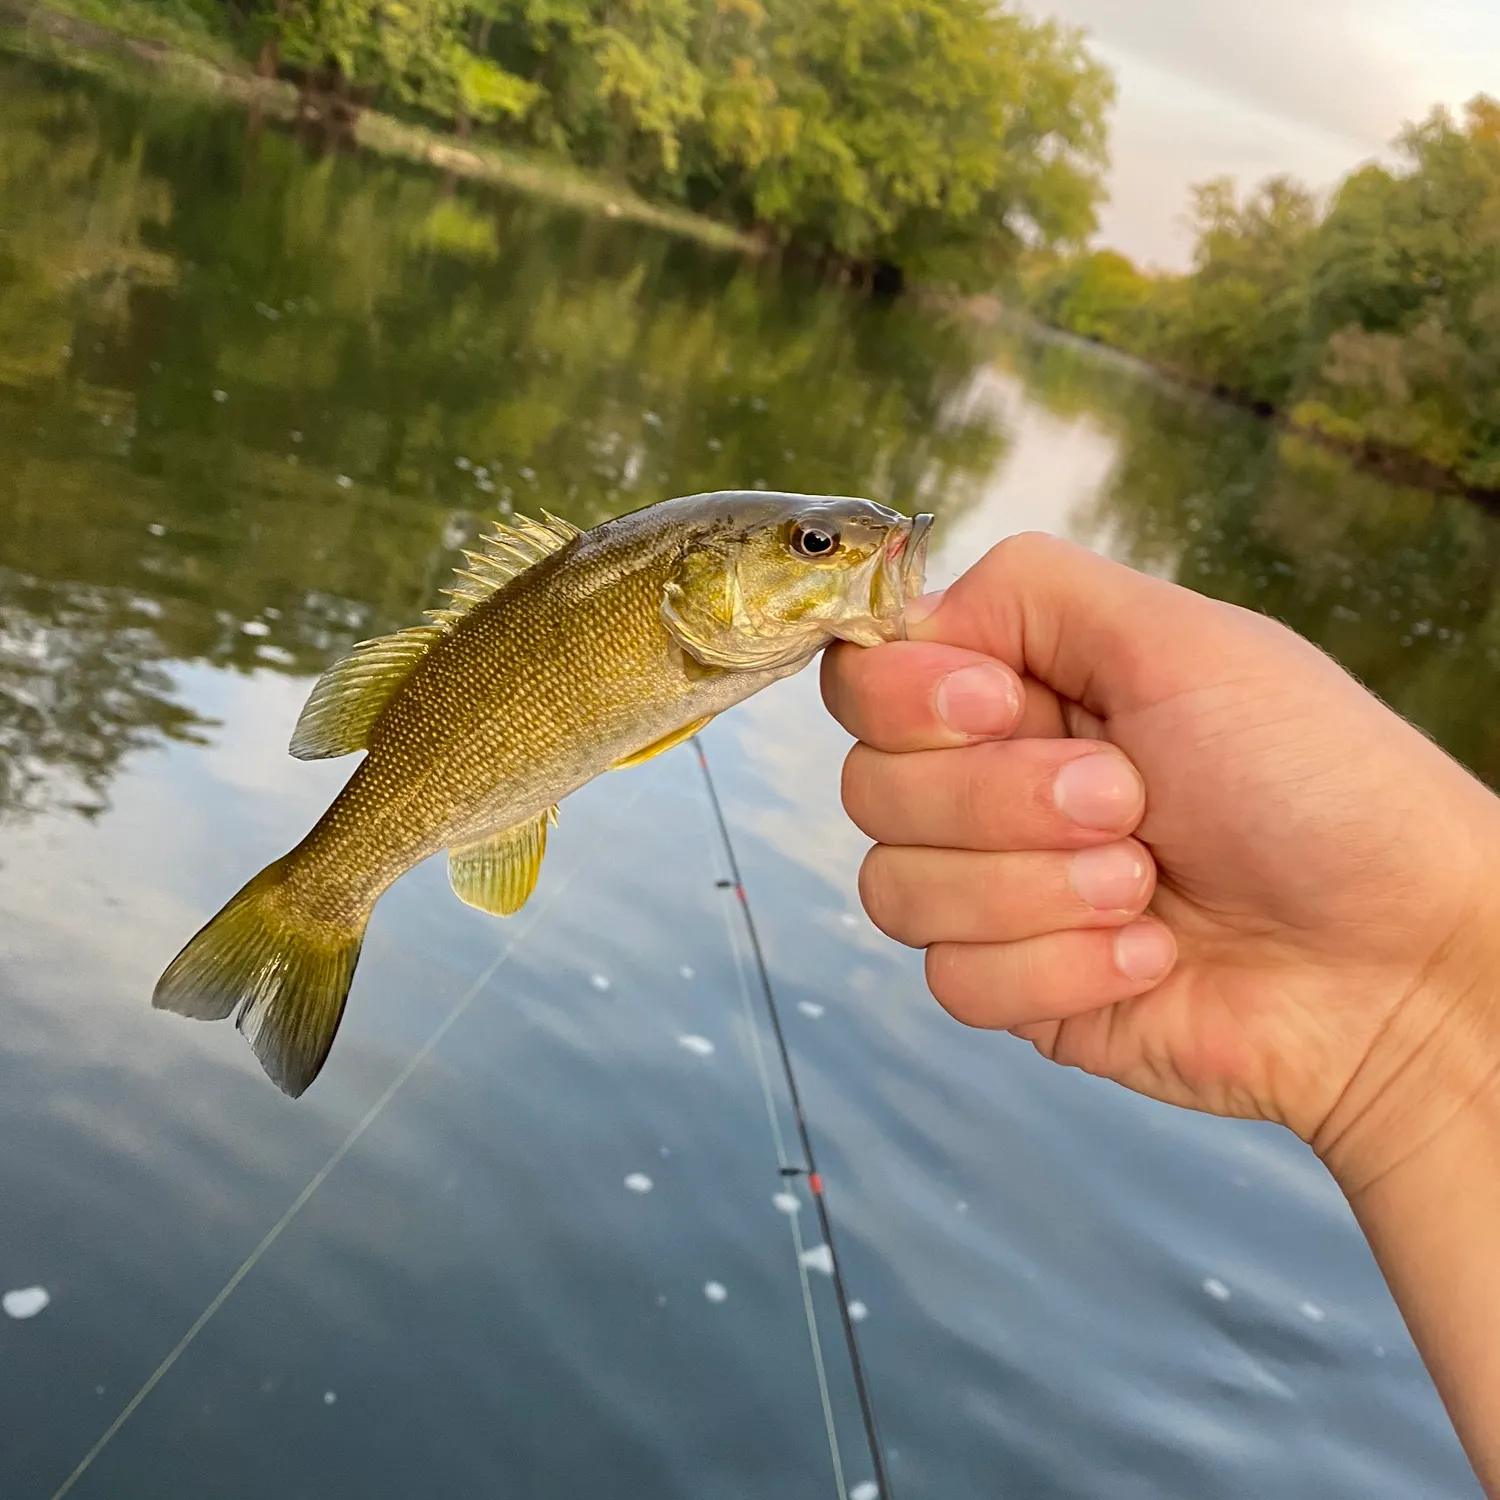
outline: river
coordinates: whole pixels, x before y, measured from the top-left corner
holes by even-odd
[[[440,861],[415,870],[379,905],[334,1058],[304,1100],[281,1098],[235,1032],[152,1013],[151,984],[183,940],[242,880],[301,836],[348,767],[294,762],[284,748],[309,682],[349,642],[417,620],[488,515],[543,505],[583,525],[662,496],[733,486],[858,493],[938,514],[931,575],[940,584],[1008,532],[1039,526],[1290,621],[1496,785],[1500,775],[1500,521],[1465,502],[1403,489],[1080,344],[846,297],[659,233],[368,158],[320,155],[231,111],[0,59],[0,1287],[14,1316],[0,1318],[0,1494],[7,1500],[426,1500],[871,1500],[875,1479],[821,1236],[802,1165],[730,870],[691,747],[595,784],[567,803],[532,905],[502,924],[453,900]],[[1479,1492],[1344,1203],[1311,1153],[1279,1130],[1176,1113],[954,1024],[924,995],[918,958],[883,939],[859,912],[853,879],[864,845],[837,805],[843,735],[821,712],[810,672],[731,712],[704,733],[822,1170],[893,1495],[902,1500],[1472,1500]]]

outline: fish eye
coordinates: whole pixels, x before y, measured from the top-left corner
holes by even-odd
[[[794,527],[791,537],[791,547],[800,555],[810,558],[822,558],[830,555],[838,549],[840,541],[838,533],[822,526],[800,523]]]

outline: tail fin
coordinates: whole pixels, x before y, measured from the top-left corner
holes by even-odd
[[[321,1071],[339,1025],[363,938],[366,918],[353,927],[310,916],[299,910],[285,889],[287,860],[282,859],[261,872],[192,938],[157,981],[153,1006],[197,1019],[220,1020],[237,1011],[236,1026],[247,1038],[268,1075],[287,1094],[298,1097]]]

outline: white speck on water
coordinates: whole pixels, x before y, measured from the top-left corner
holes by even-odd
[[[667,1305],[667,1298],[665,1294],[658,1294],[656,1298],[656,1305],[659,1307],[663,1307]]]
[[[714,1304],[722,1303],[727,1299],[728,1293],[726,1288],[720,1283],[716,1281],[707,1281],[703,1288],[703,1293],[707,1300]]]
[[[826,1244],[820,1244],[803,1251],[798,1258],[802,1266],[829,1276],[833,1274],[833,1259],[830,1247]]]
[[[593,973],[590,978],[590,984],[596,991],[603,992],[608,991],[611,987],[611,982],[608,977],[600,973]]]
[[[291,441],[295,444],[299,444],[303,442],[304,436],[300,430],[292,430],[289,435]]]
[[[213,400],[217,403],[222,404],[228,400],[228,395],[227,391],[220,389],[215,389],[212,393]]]
[[[663,1159],[670,1157],[670,1148],[664,1145],[658,1147],[659,1156]]]
[[[45,1309],[50,1303],[50,1294],[42,1286],[32,1286],[6,1291],[0,1299],[0,1306],[10,1318],[20,1320],[32,1318]]]
[[[106,413],[100,416],[99,421],[101,426],[108,427],[112,425],[113,419],[112,414]]]
[[[105,1394],[106,1387],[101,1384],[95,1386],[95,1393],[97,1396],[101,1396]]]
[[[715,1052],[715,1044],[707,1038],[694,1034],[686,1034],[678,1037],[679,1046],[699,1057],[709,1057]]]
[[[692,980],[695,976],[695,969],[690,965],[684,964],[679,967],[679,976],[685,980]]]
[[[801,1207],[801,1200],[794,1194],[783,1191],[775,1194],[771,1200],[778,1211],[789,1216],[798,1213]]]
[[[154,536],[160,537],[166,534],[166,527],[161,523],[151,523],[147,528],[149,533]]]
[[[1385,1347],[1381,1345],[1374,1345],[1373,1350],[1375,1358],[1384,1358],[1386,1353]]]
[[[1318,1323],[1325,1321],[1327,1315],[1324,1309],[1310,1301],[1304,1300],[1298,1304],[1298,1310],[1304,1317],[1313,1322]]]
[[[255,637],[263,637],[269,635],[271,627],[262,621],[255,618],[242,623],[240,629],[243,634]]]
[[[323,1400],[324,1404],[330,1406],[336,1403],[337,1397],[335,1391],[328,1390],[323,1393]]]
[[[965,1200],[958,1200],[955,1206],[957,1212],[961,1214],[967,1213],[969,1209],[969,1203]]]
[[[846,911],[840,914],[840,922],[844,927],[852,929],[859,925],[859,919],[854,913]]]
[[[799,1001],[797,1007],[801,1014],[811,1019],[821,1018],[825,1013],[826,1007],[820,1003],[808,1001]]]
[[[340,488],[351,488],[354,482],[352,478],[346,474],[341,474],[337,476],[336,482]]]
[[[1219,1279],[1210,1277],[1203,1281],[1202,1286],[1203,1291],[1216,1300],[1222,1302],[1226,1302],[1230,1300],[1232,1294],[1228,1286]]]
[[[520,477],[525,481],[529,483],[536,478],[535,471],[526,466],[521,466],[517,471]]]
[[[644,1195],[652,1191],[654,1184],[652,1178],[641,1172],[633,1172],[624,1177],[624,1186],[631,1192]]]
[[[296,659],[292,653],[276,646],[263,644],[257,648],[256,654],[260,659],[280,665],[287,666],[294,664]]]
[[[466,457],[462,456],[455,457],[455,466],[461,470],[471,470],[473,467],[472,461]]]
[[[707,445],[710,450],[714,452],[718,452],[722,450],[723,444],[721,440],[716,437],[712,437],[708,441]]]
[[[878,1486],[873,1480],[867,1480],[853,1487],[849,1492],[849,1500],[879,1500],[880,1491]]]
[[[847,1311],[852,1322],[863,1322],[868,1316],[868,1308],[861,1300],[852,1300],[847,1305]]]

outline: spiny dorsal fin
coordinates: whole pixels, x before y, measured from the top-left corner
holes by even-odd
[[[464,551],[467,567],[456,570],[454,585],[445,592],[453,602],[448,608],[429,612],[429,618],[446,628],[510,581],[581,534],[580,528],[544,510],[542,523],[517,513],[511,523],[494,522],[491,531],[480,539],[481,551]]]
[[[445,633],[445,627],[435,622],[359,643],[343,658],[328,668],[317,682],[298,719],[290,745],[290,754],[304,760],[336,757],[367,748],[369,733],[377,718],[427,650]]]
[[[548,823],[557,821],[555,806],[527,821],[449,851],[449,877],[453,890],[466,904],[495,915],[508,916],[520,910],[534,890],[545,851]]]

